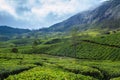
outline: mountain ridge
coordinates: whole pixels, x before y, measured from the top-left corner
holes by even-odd
[[[30,32],[30,30],[29,29],[25,29],[15,28],[8,26],[0,26],[0,35],[7,35],[7,34],[11,35],[16,34],[20,34]]]
[[[93,28],[104,29],[108,28],[109,29],[115,29],[120,28],[120,1],[118,0],[111,0],[107,1],[102,4],[98,7],[92,10],[85,11],[77,14],[59,23],[54,24],[47,28],[44,28],[37,30],[34,31],[45,32],[64,32],[69,31],[73,28],[75,27],[79,27],[80,32],[81,31]],[[6,27],[9,29],[8,31],[3,28],[1,29],[2,26],[0,26],[0,34],[20,34],[28,32],[30,32],[30,30],[29,29],[25,29],[13,28],[15,31],[12,31],[12,29],[7,27],[9,27],[10,26],[4,26],[2,27]],[[17,31],[15,30],[19,30]]]
[[[81,31],[84,30],[91,28],[100,28],[104,29],[102,28],[115,29],[120,28],[120,21],[119,23],[120,19],[120,1],[118,0],[110,0],[103,3],[103,4],[93,10],[86,11],[81,13],[79,13],[71,17],[64,21],[53,25],[48,28],[40,29],[40,31],[55,32],[63,32],[68,31],[74,27],[75,26],[79,27],[79,28]],[[96,27],[97,26],[99,27]]]

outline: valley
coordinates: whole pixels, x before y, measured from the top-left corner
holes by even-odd
[[[47,0],[49,1],[41,0],[28,0],[24,1],[20,0],[0,0],[0,80],[120,80],[120,0],[57,0],[59,1],[53,0]],[[87,8],[85,9],[82,12],[82,8]],[[91,8],[89,7],[91,4]],[[92,9],[92,5],[94,5],[93,7]],[[96,5],[99,4],[99,6]]]

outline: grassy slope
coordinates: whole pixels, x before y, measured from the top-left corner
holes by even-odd
[[[26,53],[44,53],[54,55],[67,56],[80,58],[85,59],[106,60],[120,60],[120,47],[119,49],[120,45],[120,32],[117,32],[117,33],[105,35],[104,34],[104,38],[103,35],[102,35],[94,37],[80,37],[80,38],[77,45],[77,52],[75,56],[73,45],[72,47],[71,40],[68,38],[65,40],[60,41],[55,43],[52,39],[47,42],[51,42],[50,41],[53,43],[47,44],[42,44],[37,47],[35,48],[37,49],[31,49],[23,52]],[[87,42],[83,40],[89,40],[93,42],[91,43],[92,42]]]

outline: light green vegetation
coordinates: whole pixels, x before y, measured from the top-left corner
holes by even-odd
[[[91,29],[84,31],[79,34],[81,36],[88,36],[95,37],[101,35],[101,33],[102,31],[95,29],[96,30],[92,29]]]
[[[115,62],[103,60],[102,61],[92,60],[84,60],[72,58],[66,57],[61,57],[48,55],[38,54],[25,54],[5,53],[0,53],[0,62],[1,60],[0,73],[1,79],[7,78],[5,79],[8,80],[19,80],[23,79],[24,80],[28,79],[32,80],[36,79],[41,80],[45,79],[46,80],[108,80],[112,78],[119,77],[120,75],[119,67],[120,67],[119,61]]]
[[[111,79],[109,80],[120,80],[120,77]]]
[[[6,80],[17,80],[15,79],[19,80],[23,79],[24,80],[28,79],[31,80],[45,80],[43,79],[48,80],[98,80],[88,76],[86,76],[79,74],[76,75],[76,74],[69,72],[63,72],[63,71],[56,68],[55,70],[55,68],[41,67],[36,67],[30,70],[26,71],[25,71],[17,75],[13,76],[9,76]]]

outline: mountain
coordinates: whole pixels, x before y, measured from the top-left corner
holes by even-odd
[[[28,29],[24,29],[14,28],[7,26],[0,26],[0,35],[8,35],[21,34],[30,32],[30,30]]]
[[[120,0],[110,0],[103,3],[103,4],[93,10],[89,11],[87,11],[80,13],[77,14],[64,21],[53,25],[48,28],[42,29],[39,30],[41,31],[45,31],[49,32],[47,31],[57,32],[57,31],[61,32],[68,31],[75,26],[79,27],[80,30],[85,30],[91,28],[100,28],[115,29],[120,28]]]
[[[7,26],[0,26],[0,41],[6,41],[13,38],[13,37],[18,36],[20,38],[21,35],[25,33],[32,32],[28,29],[24,29],[14,28]]]

